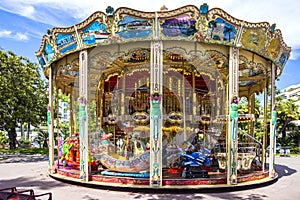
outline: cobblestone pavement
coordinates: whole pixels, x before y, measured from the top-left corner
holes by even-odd
[[[276,169],[279,174],[279,180],[273,184],[263,187],[252,189],[238,191],[224,192],[199,193],[195,192],[191,193],[182,191],[182,193],[149,193],[135,192],[134,190],[127,192],[98,189],[93,189],[60,182],[49,177],[47,173],[47,156],[39,155],[16,155],[0,154],[0,188],[11,186],[27,189],[31,188],[38,194],[48,192],[52,192],[54,200],[102,200],[106,199],[113,200],[126,200],[133,199],[150,200],[154,199],[163,200],[229,200],[233,199],[242,200],[294,200],[299,199],[300,193],[299,187],[300,181],[300,156],[294,157],[276,157]]]

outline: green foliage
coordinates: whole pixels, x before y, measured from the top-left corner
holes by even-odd
[[[47,111],[47,86],[44,80],[41,79],[38,66],[22,56],[18,56],[11,51],[5,52],[0,49],[0,125],[9,133],[10,148],[14,149],[16,146],[16,128],[18,124],[23,124],[26,122],[34,126],[38,126],[42,121],[46,121]]]
[[[5,136],[4,132],[0,130],[0,145],[6,145],[7,144],[9,140],[7,136]]]
[[[46,148],[48,147],[48,143],[49,135],[46,128],[43,126],[42,126],[38,128],[38,134],[35,138],[34,141],[38,143],[40,147]]]
[[[263,110],[261,104],[257,98],[255,98],[254,107],[254,113],[256,120],[254,124],[255,132],[255,138],[260,141],[264,140],[263,139],[264,131],[263,119],[259,118],[261,115],[261,111]],[[243,97],[239,100],[238,111],[241,114],[248,114],[249,112],[249,107],[247,98]],[[240,124],[239,122],[239,127],[243,129],[244,130],[249,129],[249,122],[241,122]]]
[[[289,137],[293,143],[297,145],[300,139],[300,131],[298,131],[300,130],[289,133]]]
[[[277,105],[277,109],[276,107],[277,113],[277,132],[282,134],[283,139],[285,136],[286,138],[286,130],[289,125],[290,122],[294,120],[298,120],[299,118],[300,113],[298,111],[299,107],[296,103],[295,105],[295,101],[290,99],[288,100],[283,100],[279,98],[277,98],[276,101],[281,103],[278,103]]]
[[[294,151],[299,151],[299,148],[298,143],[300,139],[300,131],[293,131],[288,134],[288,137],[283,137],[278,139],[278,143],[279,141],[283,147],[289,146],[291,149],[291,151],[296,152]]]
[[[62,118],[62,113],[58,113],[60,106],[59,107],[59,102],[64,102],[70,105],[70,97],[69,93],[68,95],[63,94],[61,90],[54,89],[54,93],[53,95],[55,100],[54,101],[54,118],[56,122],[55,124],[58,131],[57,130],[54,134],[54,136],[55,140],[58,136],[61,137],[66,137],[70,135],[70,123],[65,121],[61,122],[62,121],[58,120]],[[69,110],[71,108],[67,107],[63,109],[65,110]]]
[[[97,124],[96,123],[97,119],[96,114],[96,101],[93,101],[89,103],[88,108],[88,113],[89,119],[88,124],[90,133],[91,132],[95,132],[97,128]]]
[[[239,100],[238,109],[239,114],[245,114],[249,113],[248,106],[248,102],[247,98],[243,97]],[[248,125],[248,122],[241,122],[243,123],[239,123],[239,127],[244,130],[245,130]]]
[[[21,143],[27,145],[29,145],[31,143],[30,140],[26,139],[22,139]]]
[[[58,136],[63,137],[63,139],[66,139],[64,138],[68,136],[70,135],[69,131],[70,133],[70,123],[68,122],[59,122],[58,127],[59,131],[60,129],[60,135]]]

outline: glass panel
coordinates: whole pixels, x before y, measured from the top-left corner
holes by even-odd
[[[225,125],[219,118],[224,115],[226,110],[225,83],[220,72],[216,66],[209,65],[212,58],[208,51],[201,61],[195,54],[195,60],[187,60],[184,55],[170,52],[166,52],[164,56],[164,79],[163,110],[164,114],[163,137],[163,164],[164,168],[163,173],[164,178],[174,178],[187,177],[187,173],[194,173],[191,177],[206,177],[208,172],[213,169],[199,173],[203,168],[212,166],[213,155],[215,147],[219,146],[219,143],[225,142],[225,137],[226,132]]]
[[[91,146],[91,156],[100,164],[101,174],[105,175],[133,177],[149,177],[149,161],[150,117],[149,119],[150,107],[149,101],[150,93],[150,68],[148,50],[141,49],[141,50],[130,51],[123,56],[112,59],[111,58],[107,59],[102,55],[98,55],[92,59],[100,63],[106,63],[110,59],[111,63],[101,66],[91,67],[90,72],[90,80],[94,79],[96,81],[89,86],[96,85],[94,98],[91,102],[96,102],[94,108],[95,114],[91,113],[88,120],[95,120],[97,124],[95,131],[92,127],[90,142]],[[93,78],[98,76],[98,79]]]

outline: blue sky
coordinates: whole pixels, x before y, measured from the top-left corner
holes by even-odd
[[[46,32],[54,27],[67,27],[81,22],[94,12],[99,11],[105,12],[106,6],[111,6],[116,9],[123,6],[143,11],[158,11],[163,4],[170,10],[178,8],[182,6],[191,4],[199,7],[202,3],[207,3],[210,9],[216,7],[220,8],[236,18],[251,22],[268,22],[271,24],[276,23],[276,28],[281,30],[284,39],[288,46],[292,47],[292,53],[279,80],[275,85],[280,89],[296,84],[300,84],[300,36],[299,38],[300,28],[297,21],[300,20],[300,12],[297,11],[300,7],[300,1],[292,0],[205,0],[163,0],[137,0],[62,0],[0,0],[0,47],[6,51],[11,50],[19,55],[29,58],[32,62],[36,62],[35,53],[39,48],[41,43],[42,37]]]

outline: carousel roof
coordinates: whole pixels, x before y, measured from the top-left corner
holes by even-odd
[[[100,46],[128,43],[128,42],[147,41],[157,39],[154,30],[159,30],[159,40],[167,41],[169,40],[188,41],[192,41],[208,45],[234,46],[245,52],[250,52],[251,56],[240,55],[240,87],[248,87],[262,79],[269,69],[263,69],[260,64],[252,61],[249,57],[260,57],[277,66],[276,78],[280,75],[290,55],[291,49],[284,41],[280,30],[266,22],[256,23],[247,22],[233,17],[221,9],[215,8],[209,10],[207,4],[203,4],[199,8],[192,5],[185,6],[174,10],[163,10],[155,12],[145,12],[123,7],[118,8],[115,12],[111,6],[107,8],[105,13],[99,11],[94,13],[82,22],[73,26],[62,28],[57,27],[50,30],[43,36],[41,45],[36,54],[40,64],[46,67],[45,75],[48,76],[48,68],[51,64],[82,50]],[[70,84],[78,75],[78,59],[73,58],[72,62],[66,62],[66,65],[61,67],[61,75],[66,77],[61,81],[66,81],[65,85]],[[114,62],[116,66],[121,65],[117,62],[128,63],[135,63],[134,57],[124,56]],[[143,55],[138,57],[147,60],[150,54],[147,49],[143,49],[138,52]],[[214,63],[219,66],[224,60],[218,58]],[[173,61],[170,55],[169,60]],[[159,22],[157,26],[156,20]]]

